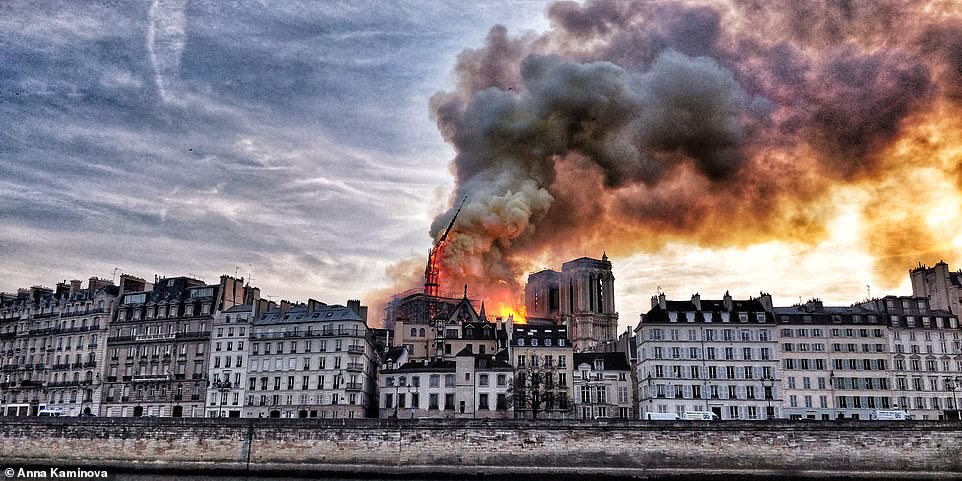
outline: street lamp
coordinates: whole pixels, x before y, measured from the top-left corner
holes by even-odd
[[[408,390],[411,395],[411,417],[413,420],[415,416],[415,412],[420,402],[414,402],[417,398],[418,394],[418,387],[412,384],[408,386]]]
[[[397,419],[398,418],[399,396],[399,383],[397,378],[395,378],[393,383],[395,388],[394,405],[394,412],[392,418]]]
[[[959,405],[958,400],[958,392],[961,387],[962,389],[962,377],[957,377],[954,379],[947,379],[945,382],[946,388],[953,392],[953,396],[954,406],[959,420],[962,421],[962,410]]]
[[[772,407],[772,403],[774,382],[772,378],[769,376],[764,379],[763,384],[765,391],[765,396],[768,403],[768,407],[766,413],[766,420],[771,420],[774,414]]]

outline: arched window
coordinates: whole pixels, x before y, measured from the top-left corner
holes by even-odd
[[[426,336],[425,335],[425,329],[423,328],[421,328],[419,332],[419,336],[422,337]]]
[[[417,335],[417,329],[415,328],[411,328],[411,337],[416,337]]]

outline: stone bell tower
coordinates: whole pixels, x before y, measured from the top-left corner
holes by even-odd
[[[563,263],[560,283],[560,320],[568,326],[568,333],[575,350],[580,352],[600,349],[605,343],[617,341],[618,315],[615,309],[612,266],[605,253],[600,260],[584,257]]]

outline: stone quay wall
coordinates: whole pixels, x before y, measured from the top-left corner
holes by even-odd
[[[820,421],[812,422],[664,421],[588,422],[564,421],[401,420],[120,418],[28,418],[0,417],[0,468],[23,466],[102,467],[120,471],[160,471],[293,474],[300,473],[359,473],[406,476],[527,474],[544,476],[594,474],[618,476],[656,476],[692,474],[758,474],[786,476],[843,474],[858,477],[962,477],[962,423],[937,421]]]

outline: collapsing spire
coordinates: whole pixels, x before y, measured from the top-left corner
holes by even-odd
[[[440,256],[449,233],[453,227],[460,211],[467,199],[467,196],[465,196],[444,232],[434,244],[429,252],[427,265],[425,271],[425,283],[424,294],[431,296],[439,296]]]

